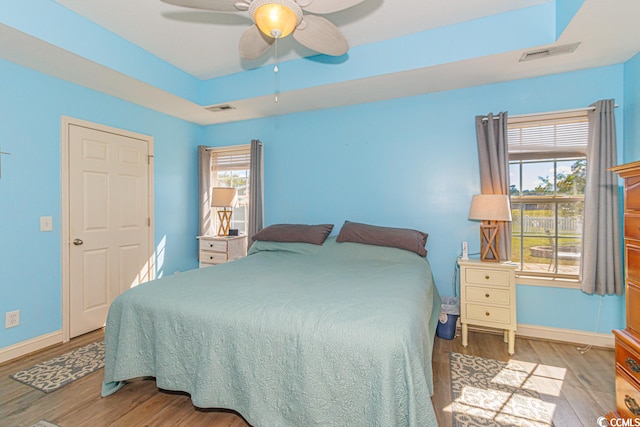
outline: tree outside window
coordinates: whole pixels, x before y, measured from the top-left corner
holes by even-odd
[[[587,162],[586,149],[588,134],[588,123],[585,112],[567,117],[551,114],[545,117],[523,117],[509,122],[510,189],[512,213],[512,261],[518,263],[519,276],[574,279],[579,277],[581,261],[583,220]]]
[[[584,202],[584,183],[586,159],[579,159],[573,161],[511,162],[511,175],[519,178],[520,184],[511,184],[512,218],[512,260],[519,263],[522,272],[546,275],[550,274],[575,278],[579,274]],[[535,171],[545,169],[556,172],[549,175],[537,175],[537,182],[527,184],[524,180]]]

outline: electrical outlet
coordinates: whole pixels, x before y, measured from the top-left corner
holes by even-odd
[[[19,326],[19,322],[20,312],[19,310],[15,310],[17,311],[6,312],[5,328],[7,329],[10,328]]]

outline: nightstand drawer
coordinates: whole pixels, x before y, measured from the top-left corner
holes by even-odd
[[[221,252],[201,251],[199,255],[199,259],[201,263],[213,264],[222,263],[226,263],[228,260],[228,254]]]
[[[500,289],[472,286],[466,286],[466,299],[469,301],[509,306],[510,302],[510,291],[507,289]]]
[[[204,267],[216,264],[220,264],[239,259],[247,255],[247,235],[240,235],[238,236],[198,236],[199,242],[199,247],[198,258],[200,263],[200,267]]]
[[[482,284],[488,284],[496,286],[503,286],[507,287],[510,286],[510,274],[508,271],[471,268],[466,269],[466,275],[465,279],[467,283]]]
[[[200,251],[210,251],[223,252],[227,252],[227,241],[223,240],[217,240],[201,239],[200,242],[200,248],[199,246]]]
[[[510,309],[506,308],[493,307],[471,304],[466,304],[466,317],[471,320],[503,324],[508,325],[510,322]]]

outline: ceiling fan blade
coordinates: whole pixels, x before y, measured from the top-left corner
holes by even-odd
[[[326,14],[335,12],[343,10],[349,8],[358,4],[365,0],[299,0],[298,3],[304,11],[321,14]],[[305,3],[309,3],[308,5],[304,5]]]
[[[317,52],[332,56],[340,56],[345,54],[349,48],[349,44],[341,32],[335,25],[325,18],[314,15],[305,15],[302,23],[293,33],[294,38],[301,44]]]
[[[259,57],[267,51],[273,43],[275,39],[266,36],[259,30],[257,26],[253,25],[242,34],[239,43],[240,56],[244,59],[255,59]]]
[[[208,10],[222,12],[236,12],[240,10],[236,6],[237,0],[160,0],[163,2],[174,5],[179,6],[191,8]]]

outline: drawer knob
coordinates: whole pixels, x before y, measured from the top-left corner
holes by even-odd
[[[488,312],[485,312],[485,314],[487,317],[490,316],[490,312],[486,311]]]
[[[632,371],[635,373],[640,373],[640,366],[633,358],[629,357],[626,360],[627,367]]]
[[[489,275],[485,275],[485,279],[488,280],[490,279],[490,276]]]
[[[637,403],[634,398],[628,395],[625,395],[625,399],[624,401],[625,405],[630,411],[633,415],[640,416],[640,407]]]
[[[490,296],[489,292],[488,294],[487,292],[485,295],[486,298],[489,298]]]

